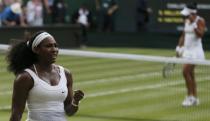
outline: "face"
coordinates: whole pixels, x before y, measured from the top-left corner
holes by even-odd
[[[192,23],[196,18],[196,14],[191,14],[186,17],[186,18],[190,20]]]
[[[49,38],[44,39],[38,46],[36,49],[36,53],[38,54],[39,60],[40,60],[50,63],[54,63],[56,60],[58,53],[58,47],[56,42],[53,38],[47,37]]]

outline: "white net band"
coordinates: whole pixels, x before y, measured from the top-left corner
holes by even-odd
[[[210,61],[208,60],[191,59],[177,58],[172,57],[154,56],[145,55],[129,54],[111,53],[100,52],[90,51],[73,50],[69,49],[60,49],[59,52],[60,55],[66,55],[79,56],[88,57],[103,58],[120,59],[135,60],[144,61],[159,62],[164,63],[162,62],[169,63],[175,63],[184,64],[189,63],[187,64],[204,65],[210,65]],[[7,45],[3,45],[1,44],[0,46],[0,50],[6,51],[7,50],[9,46]]]

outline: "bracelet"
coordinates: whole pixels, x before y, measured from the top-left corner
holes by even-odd
[[[75,104],[74,101],[73,99],[71,104],[73,105],[71,106],[78,107],[78,104]]]

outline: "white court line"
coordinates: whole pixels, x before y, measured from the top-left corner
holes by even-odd
[[[7,110],[11,109],[11,106],[9,105],[5,106],[1,106],[0,108],[0,112],[2,110]]]
[[[174,81],[170,83],[158,84],[153,85],[141,86],[130,88],[126,89],[114,90],[103,92],[95,93],[86,95],[85,97],[87,98],[96,97],[109,95],[118,94],[130,92],[137,91],[139,91],[151,89],[155,89],[168,86],[174,86],[186,83],[182,80],[175,80],[175,83]],[[209,80],[210,76],[206,76],[208,77],[200,78],[198,78],[200,79],[196,81],[200,82],[203,82],[207,80]]]
[[[142,78],[158,76],[162,74],[161,72],[151,72],[149,73],[144,73],[132,75],[121,76],[119,77],[107,78],[95,80],[86,81],[80,82],[76,82],[75,85],[86,85],[91,84],[102,83],[115,82],[123,80],[127,80]]]
[[[102,79],[96,80],[92,80],[81,82],[75,82],[75,86],[84,85],[92,84],[101,83],[115,82],[123,80],[130,80],[138,78],[144,78],[144,80],[147,76],[147,78],[150,77],[158,76],[162,75],[162,72],[151,72],[149,73],[144,73],[133,75],[128,75],[119,77],[109,78]],[[8,95],[12,93],[12,91],[2,91],[4,92],[0,92],[0,95]]]
[[[1,97],[3,95],[8,95],[12,93],[12,91],[2,91],[4,92],[0,92]]]
[[[151,89],[155,89],[164,87],[169,86],[174,86],[186,83],[182,80],[175,80],[175,83],[174,81],[169,83],[159,84],[145,86],[141,86],[125,89],[114,90],[102,92],[90,94],[88,94],[85,96],[85,100],[87,98],[92,98],[101,96],[105,96],[109,95],[118,94],[130,92],[137,91],[147,90]],[[210,76],[205,76],[207,77],[199,78],[198,82],[203,82],[207,80],[209,80]],[[2,106],[1,108],[0,106],[0,110],[6,110],[10,109],[10,106]]]
[[[91,84],[102,83],[115,82],[123,80],[129,80],[137,78],[141,78],[152,77],[161,75],[161,73],[159,72],[152,72],[148,73],[144,73],[132,75],[128,75],[124,76],[111,78],[107,78],[96,80],[92,80],[80,82],[75,82],[75,84],[76,86],[81,85],[86,85]],[[13,93],[10,91],[2,91],[4,92],[0,92],[0,95],[7,95]]]

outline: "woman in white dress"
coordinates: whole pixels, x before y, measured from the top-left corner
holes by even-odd
[[[61,66],[54,64],[56,60],[58,53],[58,49],[57,44],[53,36],[46,32],[41,31],[36,33],[30,40],[20,42],[15,44],[11,47],[7,57],[9,65],[9,70],[13,72],[16,76],[13,87],[12,108],[11,116],[9,121],[21,121],[22,115],[26,104],[28,111],[27,121],[66,121],[65,113],[70,116],[76,113],[78,109],[79,101],[83,98],[84,94],[81,90],[73,91],[73,82],[71,72]]]
[[[186,18],[185,21],[184,30],[179,40],[179,42],[176,48],[177,56],[189,59],[205,59],[204,51],[202,45],[202,38],[205,32],[205,29],[206,27],[204,18],[198,16],[197,11],[197,4],[195,3],[190,3],[192,4],[188,4],[181,12],[182,15]],[[182,104],[184,106],[190,106],[197,105],[199,104],[199,100],[197,96],[197,93],[196,84],[194,72],[195,66],[194,64],[184,64],[183,67],[183,75],[185,79],[187,90],[187,96],[184,100]]]

